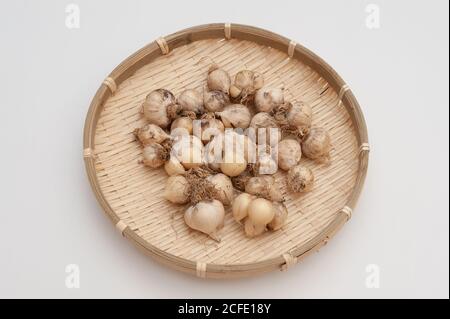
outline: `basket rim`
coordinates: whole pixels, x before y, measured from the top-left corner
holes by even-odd
[[[135,246],[162,263],[176,269],[203,277],[219,278],[228,277],[238,277],[261,273],[276,269],[286,269],[291,263],[285,258],[287,254],[297,261],[326,244],[348,220],[356,204],[363,187],[368,167],[369,150],[367,126],[360,106],[353,93],[336,71],[321,58],[305,47],[278,34],[259,28],[240,24],[214,23],[190,27],[156,40],[145,46],[128,57],[113,70],[99,88],[92,100],[85,120],[83,140],[83,150],[85,166],[90,184],[98,201],[109,218],[119,229],[123,236],[131,241]],[[290,57],[300,60],[322,76],[335,91],[339,93],[340,100],[345,107],[350,116],[355,129],[357,140],[360,146],[359,163],[355,184],[345,206],[338,212],[333,220],[320,232],[305,243],[280,256],[262,261],[238,264],[199,263],[192,260],[176,256],[158,248],[143,239],[135,232],[121,221],[106,199],[99,184],[95,167],[95,157],[94,150],[96,125],[104,103],[112,94],[116,87],[136,71],[150,62],[155,58],[183,45],[200,40],[215,38],[230,38],[251,41],[286,52]]]

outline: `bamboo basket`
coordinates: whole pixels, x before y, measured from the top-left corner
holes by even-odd
[[[277,34],[250,26],[232,24],[209,24],[190,28],[156,40],[132,55],[119,65],[103,82],[92,101],[86,119],[84,133],[84,159],[89,179],[96,196],[107,215],[121,234],[141,250],[158,261],[173,268],[204,278],[227,278],[254,275],[278,269],[285,270],[297,263],[300,259],[321,248],[349,220],[362,188],[367,171],[369,147],[366,125],[359,105],[351,90],[341,78],[326,62],[304,47]],[[279,231],[266,233],[254,239],[245,238],[242,228],[227,214],[221,242],[217,243],[201,233],[188,229],[183,220],[184,207],[173,205],[162,197],[166,176],[163,169],[151,170],[137,163],[142,151],[131,132],[145,123],[138,110],[148,92],[158,88],[166,88],[178,95],[185,88],[202,89],[211,60],[218,64],[233,76],[241,69],[250,69],[263,73],[267,85],[284,86],[287,100],[306,100],[313,107],[313,124],[323,126],[330,131],[333,143],[331,166],[322,166],[302,158],[302,162],[314,171],[316,182],[314,191],[300,196],[291,194],[284,189],[289,216],[286,225]],[[282,173],[277,173],[276,180],[282,180]]]

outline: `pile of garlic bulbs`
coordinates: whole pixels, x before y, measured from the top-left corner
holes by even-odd
[[[252,70],[242,70],[232,79],[226,70],[213,64],[207,73],[202,92],[194,89],[184,89],[177,97],[167,89],[157,89],[149,93],[142,104],[142,113],[148,124],[133,131],[143,148],[141,163],[151,168],[163,168],[169,176],[166,182],[164,197],[173,204],[187,205],[184,215],[185,225],[220,241],[219,231],[224,227],[225,207],[230,207],[235,221],[241,224],[247,237],[255,237],[269,230],[276,231],[284,225],[288,217],[288,211],[279,186],[273,175],[280,169],[285,172],[285,182],[289,191],[296,193],[308,192],[314,187],[314,173],[300,162],[302,155],[318,163],[328,163],[330,159],[331,142],[329,134],[323,127],[312,127],[312,110],[307,102],[290,102],[285,99],[283,88],[265,86],[263,75]]]

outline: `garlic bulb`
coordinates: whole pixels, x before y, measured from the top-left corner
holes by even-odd
[[[242,193],[236,197],[233,202],[232,207],[232,213],[235,220],[239,222],[243,219],[247,217],[248,213],[248,208],[250,204],[256,197],[247,193]]]
[[[226,206],[231,204],[233,199],[233,187],[231,181],[229,177],[221,173],[218,174],[212,175],[211,175],[206,178],[206,180],[210,182],[215,188],[217,191],[217,195],[216,199],[220,201]]]
[[[224,208],[221,202],[217,200],[213,200],[211,201],[202,201],[193,206],[189,207],[186,211],[184,215],[184,219],[186,224],[191,228],[199,231],[204,233],[208,235],[215,240],[219,240],[217,233],[222,228],[224,224],[225,212]]]
[[[294,192],[306,192],[310,191],[313,187],[314,183],[314,176],[311,170],[303,165],[298,165],[293,167],[289,170],[286,178],[288,187]]]
[[[164,168],[166,172],[169,176],[176,175],[181,175],[185,173],[186,172],[183,166],[175,156],[170,156],[170,159],[164,164]]]
[[[223,124],[220,120],[213,118],[205,118],[200,121],[200,129],[201,139],[203,143],[206,143],[210,141],[212,137],[222,134],[223,134],[225,128]]]
[[[289,125],[297,128],[297,129],[303,137],[309,132],[311,126],[312,120],[312,110],[310,105],[305,102],[301,101],[296,103],[293,103],[286,115],[286,118]]]
[[[245,232],[247,236],[252,237],[260,234],[264,232],[266,228],[266,225],[270,223],[274,217],[275,213],[273,205],[269,200],[262,198],[257,198],[250,202],[248,209],[248,217],[245,223],[244,228]]]
[[[135,129],[134,133],[138,140],[145,146],[153,142],[154,143],[161,143],[167,139],[171,138],[170,137],[162,128],[154,124],[147,124],[141,128]]]
[[[189,200],[189,184],[187,180],[184,176],[179,175],[175,175],[169,177],[166,182],[164,197],[169,201],[176,204],[186,204]]]
[[[189,169],[201,166],[203,162],[203,143],[197,137],[184,135],[178,140],[173,144],[172,148],[171,155],[176,157],[186,169]]]
[[[225,150],[224,158],[222,163],[220,163],[220,168],[222,172],[228,176],[232,177],[237,176],[243,172],[246,168],[247,167],[247,163],[243,155],[237,152],[231,151],[227,151]]]
[[[254,101],[256,109],[260,112],[270,112],[276,107],[284,103],[284,94],[283,89],[275,88],[270,88],[266,87],[260,89],[256,92]]]
[[[182,110],[188,112],[192,112],[198,115],[198,114],[202,114],[204,112],[203,99],[202,94],[193,89],[188,89],[186,90],[185,90],[178,96],[177,103],[181,106]]]
[[[210,91],[205,90],[203,96],[204,94],[204,105],[205,109],[211,112],[217,112],[223,110],[224,107],[230,103],[230,101],[228,95],[223,92],[218,90]]]
[[[191,135],[193,131],[193,120],[189,117],[179,117],[172,122],[171,127],[171,137],[175,137],[183,135]]]
[[[277,230],[281,228],[285,223],[287,219],[288,215],[288,211],[284,203],[275,202],[273,203],[274,211],[274,217],[270,223],[266,226],[271,230]]]
[[[302,153],[300,144],[296,140],[292,139],[284,139],[278,143],[278,166],[284,170],[288,170],[299,163]]]
[[[142,106],[143,113],[145,117],[151,124],[155,124],[165,129],[170,123],[170,119],[167,113],[167,108],[171,105],[175,104],[175,98],[173,94],[169,91],[164,89],[158,89],[151,92],[147,95],[145,100]]]
[[[309,158],[317,161],[323,163],[328,163],[330,160],[331,140],[329,134],[325,129],[316,127],[317,128],[312,128],[308,134],[305,138],[302,143],[302,150],[304,155]]]
[[[209,90],[215,90],[220,91],[227,94],[229,93],[229,89],[231,84],[231,80],[229,75],[225,70],[221,69],[216,66],[212,66],[209,71],[207,78],[207,83]]]
[[[151,143],[147,145],[146,145],[143,150],[143,158],[142,162],[143,164],[152,168],[157,168],[162,166],[168,157],[168,153],[166,149],[162,146],[159,144],[155,143]]]
[[[278,142],[281,138],[281,133],[278,124],[274,118],[269,114],[265,112],[260,112],[253,116],[250,123],[250,127],[255,131],[251,133],[256,137],[256,142],[259,144],[263,144],[272,145]]]
[[[273,176],[267,175],[261,176],[251,177],[248,181],[245,186],[245,192],[255,196],[262,197],[268,199],[272,201],[282,201],[283,197],[279,189],[276,185]]]
[[[264,83],[263,77],[260,73],[248,70],[244,70],[239,72],[235,75],[235,79],[233,84],[230,88],[230,95],[234,98],[239,98],[237,97],[245,98],[250,95],[254,94],[254,92],[262,87]]]
[[[216,112],[215,114],[220,117],[223,123],[226,128],[246,128],[249,126],[251,119],[251,114],[248,108],[241,104],[233,104],[227,106],[220,112]]]

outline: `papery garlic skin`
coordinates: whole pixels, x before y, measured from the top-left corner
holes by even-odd
[[[217,191],[217,197],[216,199],[223,203],[223,205],[227,206],[231,204],[233,200],[234,191],[233,190],[233,186],[229,177],[224,174],[220,173],[219,174],[211,175],[206,178],[214,187]]]
[[[331,139],[329,134],[324,128],[316,127],[312,128],[308,134],[302,142],[302,151],[305,156],[320,163],[328,163],[330,160],[331,143]]]
[[[230,88],[230,94],[234,99],[240,96],[243,97],[250,95],[253,95],[255,91],[261,88],[264,84],[264,80],[262,74],[249,70],[242,70],[235,75],[234,83]]]
[[[241,194],[237,196],[234,200],[232,204],[232,212],[234,219],[238,222],[239,222],[248,216],[248,208],[250,204],[256,197],[247,193],[241,193]]]
[[[305,166],[298,165],[291,168],[288,172],[286,178],[288,187],[292,191],[296,193],[302,193],[310,191],[313,188],[315,179],[313,172]]]
[[[203,98],[202,94],[197,91],[193,89],[186,89],[178,96],[177,103],[181,106],[182,110],[188,112],[192,112],[198,115],[198,114],[202,114],[204,111]]]
[[[149,123],[157,125],[162,128],[166,128],[170,124],[170,120],[167,112],[167,108],[172,105],[176,103],[174,95],[170,91],[163,89],[158,89],[151,92],[147,95],[145,100],[142,106],[142,110],[145,117]]]
[[[183,175],[186,171],[184,167],[175,156],[170,156],[170,159],[164,164],[164,168],[166,172],[169,176],[176,175]]]
[[[189,187],[190,187],[189,183],[185,177],[180,175],[171,176],[167,179],[164,194],[165,199],[173,203],[178,204],[186,204],[189,200]]]
[[[228,95],[223,92],[218,90],[208,91],[204,90],[204,108],[210,112],[218,112],[223,110],[226,105],[230,104],[230,101]]]
[[[279,142],[277,146],[278,160],[278,166],[284,170],[288,170],[298,164],[301,158],[302,153],[300,144],[296,140],[292,139],[284,139]]]
[[[288,211],[284,203],[276,202],[273,203],[274,213],[274,217],[271,222],[267,225],[268,229],[275,231],[276,230],[280,229],[285,223],[287,219],[288,215]]]
[[[216,69],[210,70],[210,71],[207,77],[207,83],[209,90],[217,90],[223,92],[227,94],[229,93],[229,89],[231,84],[231,80],[229,75],[225,70],[218,68]]]
[[[156,143],[151,142],[143,148],[143,159],[142,163],[147,166],[153,168],[158,168],[162,166],[165,162],[168,155],[166,149],[162,146]]]
[[[161,143],[166,140],[170,139],[170,135],[169,135],[160,127],[154,124],[147,124],[142,127],[135,130],[134,133],[136,137],[141,143],[144,146],[148,145],[151,143]]]
[[[241,128],[243,129],[248,127],[252,118],[249,109],[245,105],[239,104],[234,104],[226,106],[221,112],[216,112],[215,114],[220,117],[223,123],[226,128]]]
[[[303,137],[304,136],[309,133],[311,127],[312,119],[312,109],[310,105],[305,102],[302,101],[293,103],[290,109],[286,115],[286,119],[289,125],[297,128]]]
[[[274,201],[278,202],[283,201],[283,196],[280,190],[277,186],[275,182],[275,178],[270,175],[264,175],[252,177],[248,180],[245,186],[245,192],[256,196],[265,198]]]
[[[254,101],[256,109],[260,112],[271,112],[274,108],[279,106],[284,103],[284,94],[283,89],[265,87],[260,89],[256,92]]]
[[[217,232],[222,228],[224,224],[225,212],[223,205],[220,201],[216,200],[210,201],[202,201],[193,206],[189,207],[184,214],[184,218],[185,222],[189,227],[193,229],[204,233],[216,240],[218,240]]]

